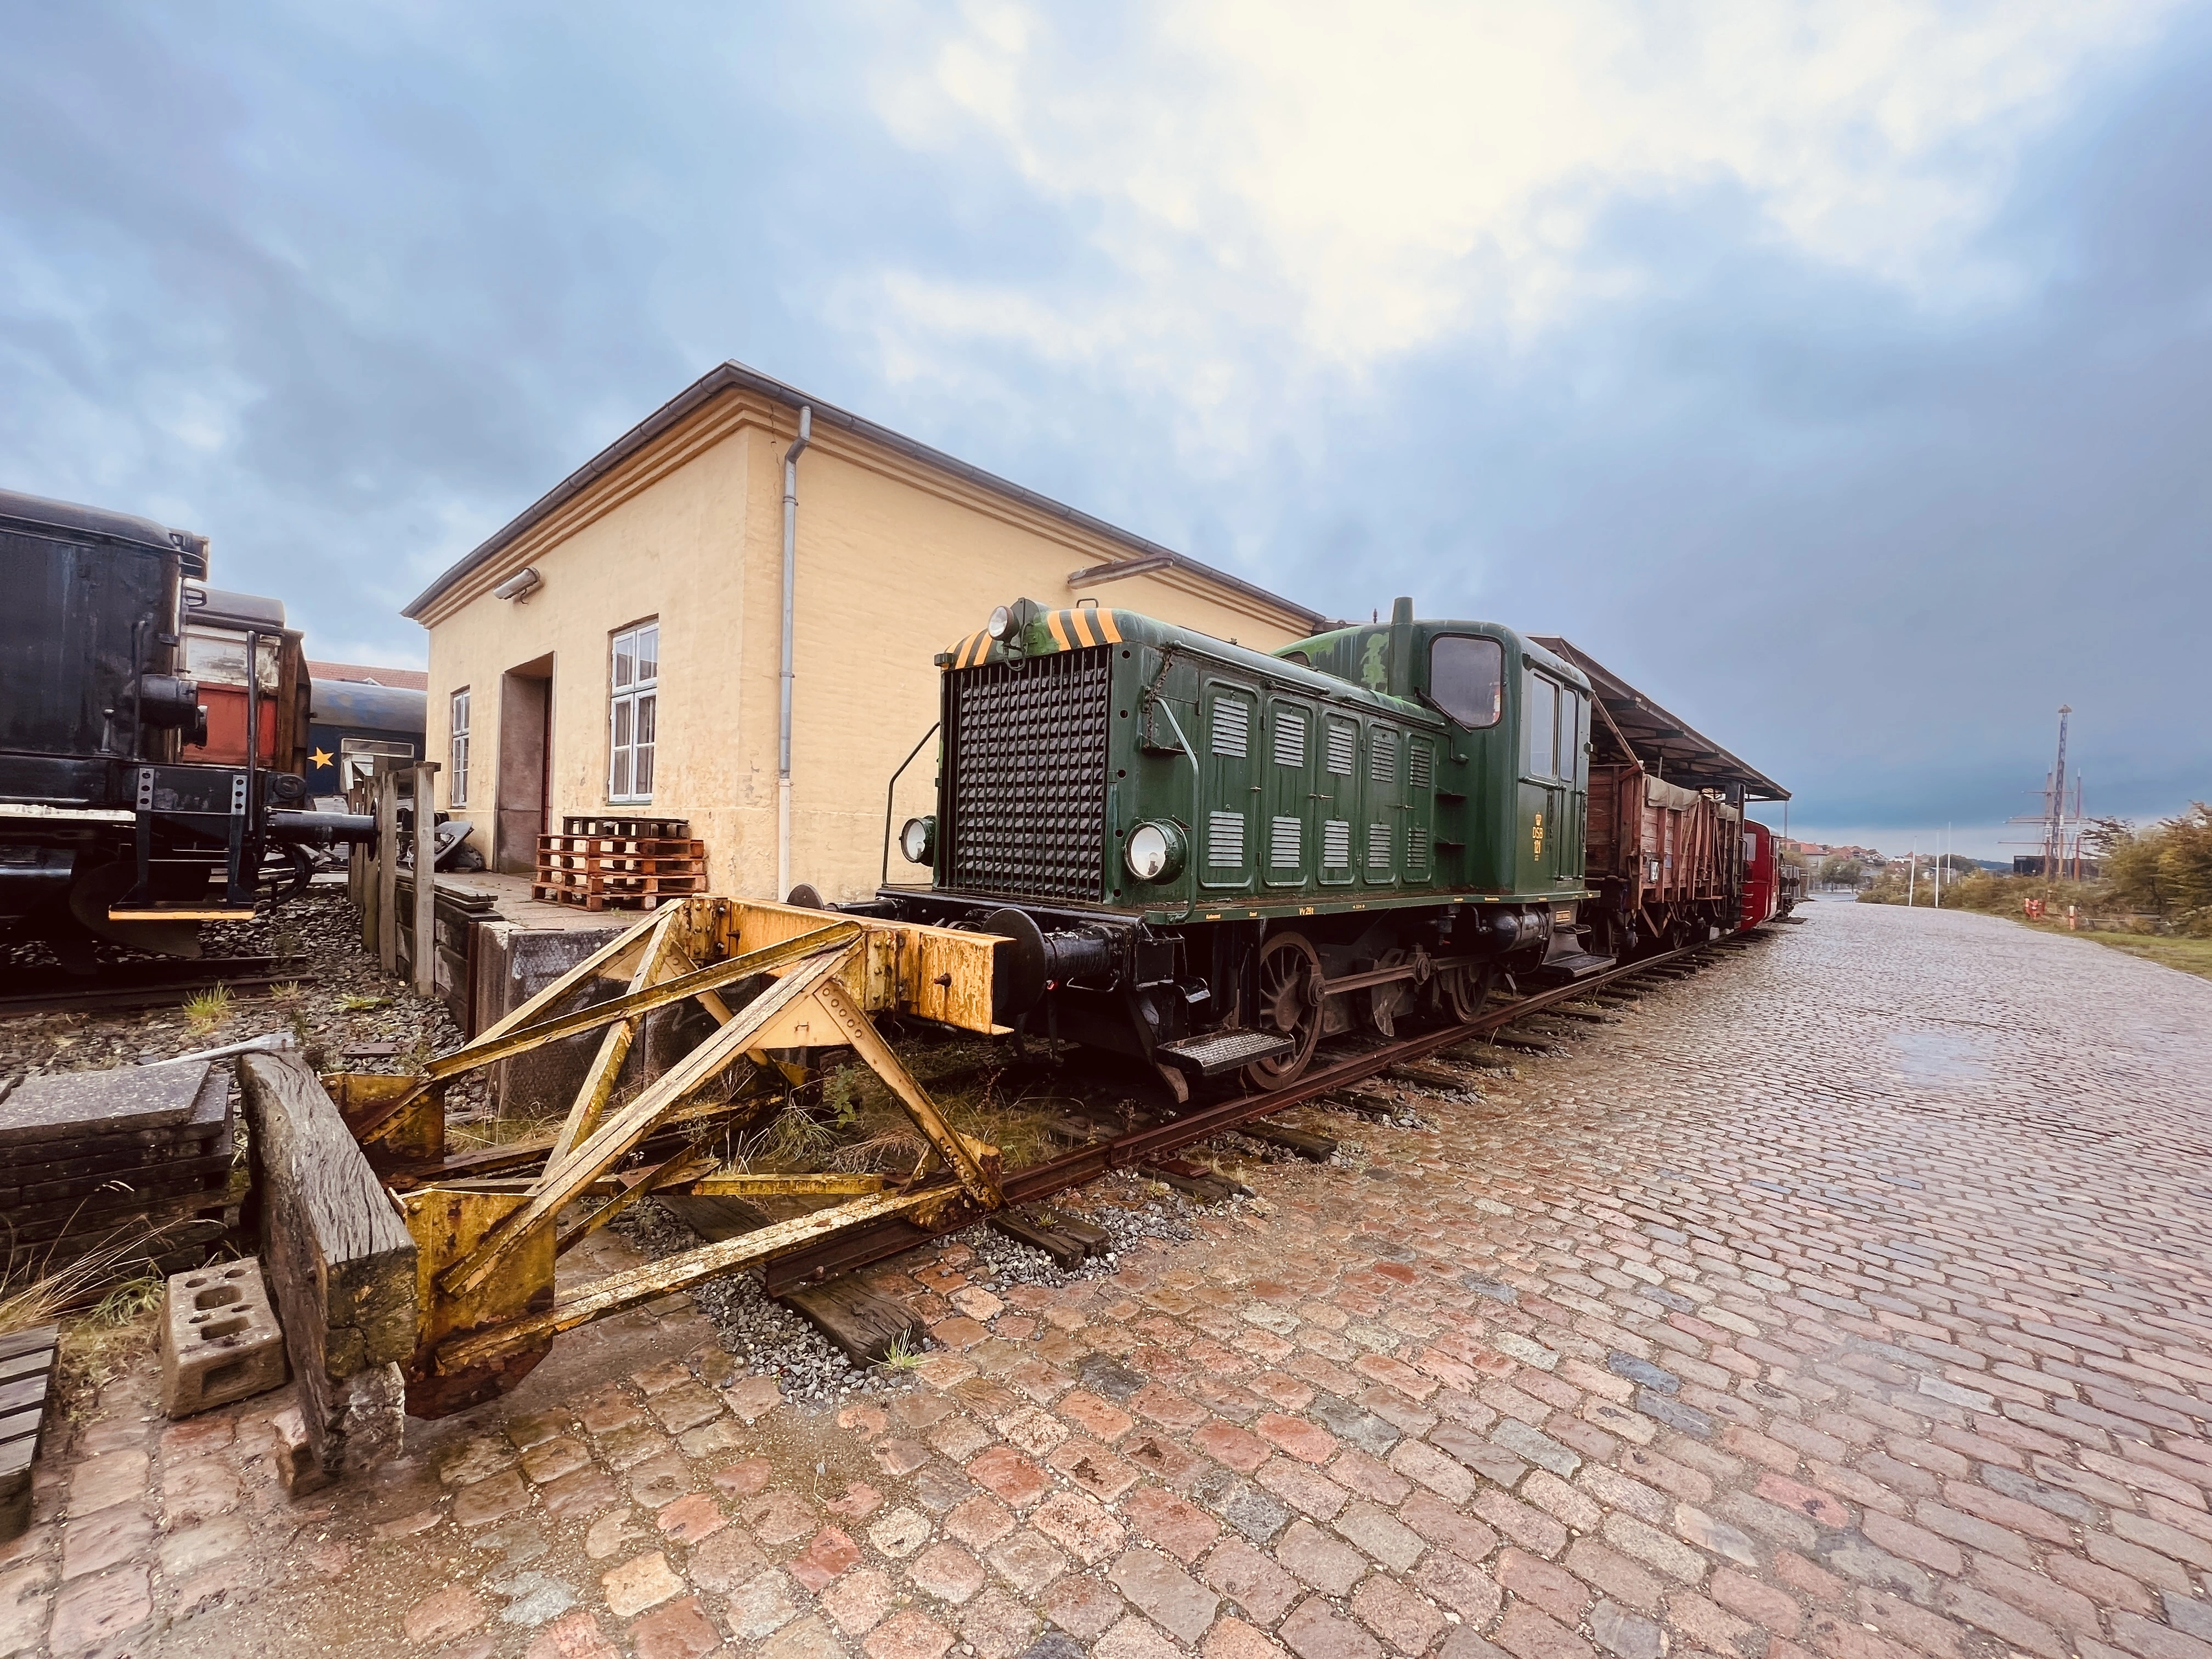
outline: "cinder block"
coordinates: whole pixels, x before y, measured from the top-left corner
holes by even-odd
[[[223,1263],[172,1276],[167,1281],[164,1314],[161,1328],[161,1400],[166,1414],[174,1419],[261,1393],[283,1384],[289,1374],[283,1337],[258,1260]]]

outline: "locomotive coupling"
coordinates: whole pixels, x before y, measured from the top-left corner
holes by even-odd
[[[1501,950],[1509,951],[1542,941],[1548,937],[1553,927],[1550,909],[1511,909],[1501,908],[1488,914],[1486,921]]]
[[[981,924],[983,932],[1001,936],[1007,941],[994,953],[993,987],[994,1018],[1008,1024],[1036,1006],[1050,986],[1078,978],[1110,974],[1115,955],[1112,941],[1102,933],[1084,930],[1045,933],[1028,913],[1007,907],[991,913]]]
[[[368,843],[375,840],[376,826],[374,815],[282,810],[270,812],[267,822],[271,839],[280,843],[325,848],[337,844]]]

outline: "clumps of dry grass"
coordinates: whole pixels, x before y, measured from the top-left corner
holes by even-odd
[[[92,1309],[90,1316],[94,1322],[109,1327],[131,1325],[159,1306],[164,1296],[165,1281],[159,1276],[149,1273],[130,1278],[111,1287]]]
[[[163,1229],[118,1237],[56,1266],[50,1252],[44,1255],[18,1249],[0,1280],[0,1337],[51,1323],[66,1314],[98,1302],[103,1287],[113,1285],[111,1296],[150,1281],[158,1298],[161,1280],[143,1272],[115,1284],[122,1271],[150,1257]]]
[[[550,1133],[560,1125],[562,1116],[541,1117],[515,1115],[487,1116],[464,1121],[448,1120],[445,1132],[450,1153],[507,1146]]]
[[[868,1068],[854,1063],[787,1091],[781,1105],[756,1131],[733,1136],[726,1146],[725,1173],[795,1173],[825,1170],[907,1178],[920,1171],[933,1154],[930,1144],[888,1086]],[[1067,1105],[1056,1097],[1008,1097],[998,1092],[999,1069],[967,1066],[942,1073],[937,1087],[924,1084],[947,1122],[963,1133],[1000,1147],[1006,1170],[1023,1167],[1052,1153],[1049,1125]]]
[[[908,1174],[917,1170],[932,1150],[926,1138],[910,1126],[894,1127],[838,1148],[830,1157],[830,1166],[836,1170],[850,1173]]]

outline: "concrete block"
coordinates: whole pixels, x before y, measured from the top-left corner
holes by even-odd
[[[282,1386],[289,1376],[284,1340],[258,1261],[231,1261],[173,1275],[167,1281],[159,1339],[162,1407],[168,1418],[178,1419]]]

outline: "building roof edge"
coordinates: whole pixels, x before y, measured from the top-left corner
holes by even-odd
[[[1314,633],[1328,624],[1324,614],[1006,479],[794,388],[733,360],[717,366],[615,440],[435,579],[400,614],[415,621],[442,596],[592,484],[725,391],[747,390],[794,410],[809,406],[814,421],[847,432],[1049,517],[1054,517],[1130,550],[1133,556],[1165,558],[1175,568],[1298,619]]]

